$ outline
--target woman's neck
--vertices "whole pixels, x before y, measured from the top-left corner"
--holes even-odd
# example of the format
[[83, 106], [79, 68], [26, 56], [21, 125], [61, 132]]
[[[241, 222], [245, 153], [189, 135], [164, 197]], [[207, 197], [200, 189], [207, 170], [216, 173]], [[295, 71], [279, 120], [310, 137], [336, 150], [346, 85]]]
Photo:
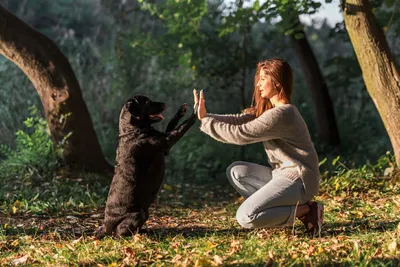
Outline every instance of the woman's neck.
[[277, 93], [275, 96], [274, 94], [274, 96], [270, 98], [270, 101], [274, 108], [275, 107], [280, 106], [285, 104], [289, 104], [289, 101], [285, 100], [287, 99], [282, 98], [281, 99]]

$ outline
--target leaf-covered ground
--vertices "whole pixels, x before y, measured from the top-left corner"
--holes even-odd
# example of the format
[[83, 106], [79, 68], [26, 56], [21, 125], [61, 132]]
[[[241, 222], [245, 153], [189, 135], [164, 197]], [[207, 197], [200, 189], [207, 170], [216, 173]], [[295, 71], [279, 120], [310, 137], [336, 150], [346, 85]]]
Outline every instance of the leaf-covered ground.
[[94, 183], [83, 185], [81, 180], [67, 181], [54, 179], [52, 183], [43, 184], [35, 189], [25, 185], [4, 185], [1, 192], [4, 196], [0, 206], [0, 264], [5, 265], [21, 264], [43, 266], [223, 266], [295, 266], [299, 265], [320, 266], [332, 265], [349, 266], [400, 266], [400, 192], [397, 186], [388, 187], [384, 190], [371, 188], [359, 192], [331, 191], [328, 184], [324, 185], [317, 199], [323, 202], [326, 210], [325, 223], [321, 237], [311, 239], [303, 234], [303, 226], [298, 222], [294, 225], [295, 235], [290, 227], [275, 229], [247, 230], [240, 227], [235, 221], [235, 212], [242, 201], [228, 184], [211, 186], [177, 185], [165, 185], [157, 202], [152, 209], [151, 216], [144, 228], [147, 232], [123, 239], [106, 238], [100, 241], [93, 238], [93, 233], [101, 223], [107, 188]]

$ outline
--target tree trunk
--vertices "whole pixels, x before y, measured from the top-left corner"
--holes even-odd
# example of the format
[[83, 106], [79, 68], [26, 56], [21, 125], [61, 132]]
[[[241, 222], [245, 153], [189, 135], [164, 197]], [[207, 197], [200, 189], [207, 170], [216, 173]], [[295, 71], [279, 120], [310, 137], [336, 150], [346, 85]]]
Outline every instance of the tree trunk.
[[[50, 130], [52, 139], [56, 146], [63, 143], [63, 154], [65, 162], [70, 166], [96, 172], [107, 171], [112, 169], [111, 165], [106, 161], [102, 152], [87, 108], [82, 96], [81, 89], [68, 60], [58, 48], [55, 43], [42, 34], [29, 26], [2, 7], [0, 5], [0, 53], [18, 66], [28, 77], [36, 89], [41, 99]], [[17, 93], [12, 97], [18, 97]]]
[[349, 35], [362, 71], [364, 81], [367, 89], [381, 117], [392, 144], [398, 168], [400, 165], [400, 78], [395, 61], [390, 51], [386, 38], [375, 17], [371, 10], [368, 0], [349, 0], [344, 2], [342, 7], [347, 31]]
[[310, 94], [315, 106], [317, 133], [319, 137], [328, 144], [338, 150], [340, 146], [340, 139], [337, 125], [333, 105], [324, 78], [314, 54], [308, 41], [302, 25], [300, 22], [297, 14], [295, 14], [291, 22], [295, 24], [292, 27], [293, 32], [289, 35], [292, 41], [304, 75], [306, 83], [308, 86]]

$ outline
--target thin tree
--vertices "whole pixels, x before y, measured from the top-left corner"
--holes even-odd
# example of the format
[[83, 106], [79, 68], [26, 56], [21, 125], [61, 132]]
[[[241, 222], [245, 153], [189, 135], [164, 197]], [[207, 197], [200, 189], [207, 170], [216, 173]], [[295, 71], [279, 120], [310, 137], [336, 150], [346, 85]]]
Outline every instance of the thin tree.
[[372, 99], [381, 117], [390, 139], [396, 159], [397, 166], [400, 167], [400, 76], [393, 56], [389, 48], [387, 40], [372, 11], [368, 0], [346, 0], [342, 2], [342, 6], [346, 28], [362, 71], [363, 78], [368, 92]]
[[315, 110], [317, 133], [319, 138], [337, 150], [340, 148], [340, 138], [333, 106], [325, 80], [315, 55], [309, 43], [303, 26], [299, 19], [299, 14], [289, 2], [286, 4], [287, 8], [285, 13], [281, 12], [283, 23], [286, 27], [287, 32], [294, 46], [295, 51], [301, 66], [302, 71], [312, 99], [314, 104]]
[[[0, 53], [15, 64], [27, 75], [39, 94], [48, 123], [53, 141], [56, 146], [63, 144], [63, 154], [66, 164], [75, 168], [82, 168], [89, 171], [99, 172], [112, 169], [111, 165], [106, 161], [102, 152], [87, 108], [82, 95], [80, 86], [68, 60], [54, 42], [19, 19], [0, 5]], [[18, 97], [17, 93], [12, 97]]]

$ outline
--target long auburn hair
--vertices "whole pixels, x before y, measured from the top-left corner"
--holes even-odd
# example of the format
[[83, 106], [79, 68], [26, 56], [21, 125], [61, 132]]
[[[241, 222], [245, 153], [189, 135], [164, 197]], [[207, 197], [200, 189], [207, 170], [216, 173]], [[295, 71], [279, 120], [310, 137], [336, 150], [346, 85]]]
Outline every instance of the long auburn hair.
[[254, 91], [251, 106], [243, 111], [245, 113], [255, 115], [257, 118], [267, 110], [273, 108], [271, 101], [267, 99], [261, 97], [261, 93], [259, 89], [258, 82], [260, 78], [260, 73], [262, 68], [264, 70], [265, 74], [270, 76], [273, 84], [278, 91], [281, 97], [291, 103], [290, 97], [293, 91], [293, 75], [292, 70], [289, 64], [285, 61], [281, 59], [275, 58], [267, 59], [258, 63], [257, 66], [254, 82]]

